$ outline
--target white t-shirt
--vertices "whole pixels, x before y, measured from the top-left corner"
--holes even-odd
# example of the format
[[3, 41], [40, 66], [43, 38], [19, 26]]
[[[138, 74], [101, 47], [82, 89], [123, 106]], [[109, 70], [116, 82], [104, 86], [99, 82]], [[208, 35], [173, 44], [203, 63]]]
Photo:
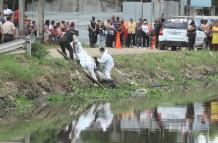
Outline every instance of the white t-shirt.
[[149, 34], [149, 29], [148, 25], [142, 25], [142, 31], [147, 34], [148, 32]]
[[4, 15], [9, 15], [13, 13], [11, 9], [4, 9], [3, 11]]

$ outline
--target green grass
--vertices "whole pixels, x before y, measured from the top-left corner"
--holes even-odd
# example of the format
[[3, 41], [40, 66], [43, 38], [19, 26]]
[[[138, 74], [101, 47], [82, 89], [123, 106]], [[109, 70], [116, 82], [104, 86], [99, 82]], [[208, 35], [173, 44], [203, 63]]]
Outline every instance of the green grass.
[[26, 59], [22, 57], [6, 56], [1, 56], [0, 59], [1, 60], [0, 65], [0, 73], [3, 78], [11, 78], [15, 80], [19, 80], [27, 82], [28, 81], [30, 81], [37, 77], [41, 75], [42, 72], [38, 64], [32, 60], [26, 60]]
[[182, 72], [186, 67], [187, 64], [194, 68], [195, 67], [202, 66], [200, 67], [213, 66], [218, 67], [218, 53], [216, 52], [210, 52], [206, 50], [202, 50], [197, 52], [191, 51], [192, 52], [187, 51], [183, 52], [182, 51], [178, 52], [155, 53], [140, 54], [136, 55], [130, 55], [132, 56], [125, 55], [115, 56], [115, 58], [116, 64], [122, 68], [126, 69], [130, 71], [135, 71], [133, 70], [141, 71], [145, 73], [147, 72], [151, 73], [155, 73], [161, 71], [165, 71], [172, 76], [176, 77], [177, 78], [185, 76]]
[[16, 109], [17, 113], [20, 113], [21, 114], [26, 112], [33, 108], [36, 104], [37, 103], [31, 100], [27, 99], [27, 97], [19, 95], [17, 95], [16, 102]]

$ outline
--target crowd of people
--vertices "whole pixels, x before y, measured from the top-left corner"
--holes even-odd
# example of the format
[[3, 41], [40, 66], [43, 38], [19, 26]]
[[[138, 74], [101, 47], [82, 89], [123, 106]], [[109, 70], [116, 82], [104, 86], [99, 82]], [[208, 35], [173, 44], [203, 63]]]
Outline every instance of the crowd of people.
[[[126, 47], [145, 48], [149, 47], [154, 48], [158, 48], [158, 41], [160, 32], [165, 21], [165, 19], [161, 18], [154, 21], [154, 23], [150, 23], [146, 18], [136, 21], [131, 18], [129, 20], [123, 19], [118, 16], [113, 16], [105, 21], [101, 20], [98, 20], [93, 16], [88, 26], [89, 38], [90, 47], [108, 47], [117, 48]], [[213, 50], [218, 50], [218, 20], [210, 23], [206, 19], [202, 19], [201, 24], [196, 26], [193, 20], [189, 25], [187, 31], [187, 35], [189, 39], [189, 48], [194, 50], [195, 40], [196, 40], [197, 28], [200, 28], [205, 33], [206, 37], [206, 46]], [[8, 42], [13, 40], [17, 38], [18, 34], [19, 14], [19, 10], [13, 11], [9, 8], [8, 9], [8, 4], [5, 3], [3, 9], [3, 13], [0, 12], [0, 42]], [[54, 21], [46, 20], [44, 24], [43, 33], [44, 31], [44, 44], [59, 44], [64, 42], [60, 40], [67, 31], [75, 30], [75, 22], [59, 21]], [[26, 36], [31, 34], [37, 36], [38, 28], [36, 22], [25, 16], [25, 26], [24, 33]]]
[[214, 50], [218, 51], [218, 21], [215, 21], [210, 24], [209, 25], [208, 20], [204, 19], [202, 19], [201, 22], [200, 29], [205, 33], [207, 37], [206, 39], [206, 43], [207, 47], [208, 47], [212, 50]]
[[11, 9], [9, 9], [7, 4], [4, 4], [3, 10], [3, 14], [1, 11], [0, 14], [0, 43], [4, 42], [8, 42], [11, 41], [17, 37], [17, 34], [15, 25], [12, 17], [13, 13]]
[[206, 36], [205, 41], [206, 47], [207, 47], [212, 50], [218, 51], [218, 21], [215, 21], [210, 24], [209, 24], [207, 19], [202, 19], [200, 25], [198, 26], [196, 25], [195, 21], [191, 21], [188, 27], [187, 33], [188, 31], [189, 45], [189, 50], [194, 49], [194, 47], [196, 39], [197, 32], [195, 31], [197, 31], [197, 27], [198, 27], [200, 28], [198, 29], [204, 32]]
[[151, 43], [151, 40], [152, 36], [156, 36], [158, 40], [158, 38], [160, 30], [165, 20], [164, 18], [155, 21], [155, 24], [149, 23], [147, 19], [141, 19], [137, 22], [132, 19], [132, 18], [128, 21], [126, 21], [118, 16], [117, 17], [113, 16], [111, 18], [106, 21], [97, 20], [97, 22], [94, 16], [92, 18], [89, 25], [88, 26], [90, 47], [94, 47], [93, 48], [97, 45], [100, 47], [105, 47], [103, 46], [110, 47], [116, 47], [117, 42], [121, 43], [122, 48], [123, 47], [134, 47], [143, 48], [150, 47]]
[[[46, 20], [44, 26], [44, 43], [49, 44], [53, 43], [54, 44], [59, 44], [60, 41], [62, 36], [66, 33], [66, 32], [75, 30], [75, 23], [73, 22], [69, 23], [71, 22], [61, 21], [56, 22], [54, 21]], [[78, 34], [78, 31], [77, 32]]]

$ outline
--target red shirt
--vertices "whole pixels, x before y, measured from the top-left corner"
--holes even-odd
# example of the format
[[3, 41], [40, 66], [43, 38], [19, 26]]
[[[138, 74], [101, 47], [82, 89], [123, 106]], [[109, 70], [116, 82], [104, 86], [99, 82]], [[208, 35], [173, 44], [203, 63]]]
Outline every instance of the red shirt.
[[13, 15], [13, 19], [15, 24], [18, 24], [19, 22], [19, 10], [16, 10]]

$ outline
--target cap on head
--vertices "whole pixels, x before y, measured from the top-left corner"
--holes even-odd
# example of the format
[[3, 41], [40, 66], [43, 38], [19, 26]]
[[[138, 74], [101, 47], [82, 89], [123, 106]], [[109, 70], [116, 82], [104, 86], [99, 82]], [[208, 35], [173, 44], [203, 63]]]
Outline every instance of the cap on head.
[[103, 48], [102, 46], [99, 50], [100, 52], [104, 52], [105, 50], [104, 46]]

